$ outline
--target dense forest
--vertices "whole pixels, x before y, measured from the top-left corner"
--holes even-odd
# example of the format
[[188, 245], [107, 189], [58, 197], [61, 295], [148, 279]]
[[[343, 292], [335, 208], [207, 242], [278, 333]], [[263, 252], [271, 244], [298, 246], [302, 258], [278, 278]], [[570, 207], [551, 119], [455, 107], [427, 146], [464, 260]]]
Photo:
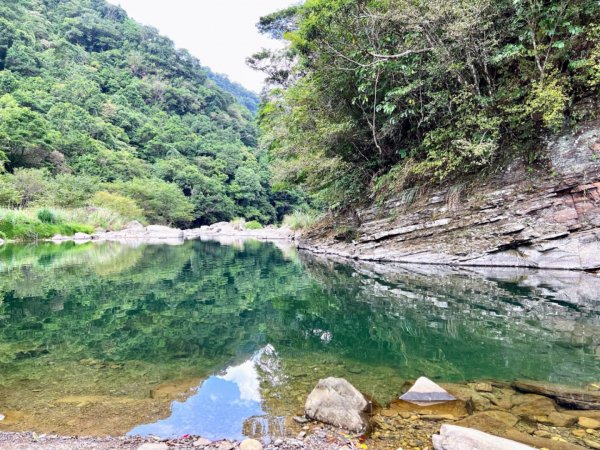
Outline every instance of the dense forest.
[[304, 3], [262, 18], [258, 25], [259, 31], [288, 43], [282, 51], [263, 50], [249, 58], [250, 65], [265, 72], [271, 88], [268, 100], [260, 112], [263, 147], [271, 151], [276, 182], [302, 187], [331, 206], [345, 205], [367, 198], [383, 198], [392, 193], [414, 197], [415, 190], [438, 183], [473, 183], [520, 160], [529, 170], [544, 170], [543, 142], [548, 136], [577, 128], [578, 124], [597, 117], [600, 81], [600, 3], [595, 0], [309, 0]]
[[[268, 223], [280, 220], [298, 198], [298, 193], [272, 190], [266, 152], [258, 151], [255, 118], [251, 111], [258, 105], [256, 96], [223, 76], [211, 72], [186, 51], [176, 49], [171, 41], [152, 28], [135, 23], [121, 8], [100, 0], [4, 0], [0, 5], [0, 207], [25, 209], [39, 206], [83, 210], [71, 218], [81, 220], [92, 215], [110, 217], [114, 213], [124, 220], [138, 219], [143, 221], [184, 226], [207, 224], [238, 217]], [[51, 212], [46, 211], [29, 220], [52, 222], [62, 219]], [[16, 219], [2, 214], [0, 229], [9, 230], [2, 222]], [[118, 221], [109, 219], [92, 224], [112, 226]]]

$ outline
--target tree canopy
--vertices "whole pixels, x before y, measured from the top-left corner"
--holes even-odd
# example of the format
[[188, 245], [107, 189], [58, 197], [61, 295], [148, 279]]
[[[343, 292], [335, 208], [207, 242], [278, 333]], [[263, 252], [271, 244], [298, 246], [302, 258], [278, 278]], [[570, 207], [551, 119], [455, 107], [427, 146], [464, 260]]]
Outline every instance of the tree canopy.
[[282, 51], [262, 51], [249, 58], [250, 65], [265, 72], [272, 89], [260, 114], [263, 146], [271, 152], [276, 179], [292, 185], [301, 185], [333, 206], [366, 198], [364, 194], [395, 192], [419, 185], [450, 181], [500, 169], [514, 159], [524, 159], [530, 164], [540, 160], [540, 146], [546, 136], [572, 128], [583, 121], [597, 116], [600, 72], [600, 4], [593, 0], [458, 0], [307, 0], [303, 5], [271, 14], [260, 21], [257, 28], [270, 36], [283, 38], [288, 44]]

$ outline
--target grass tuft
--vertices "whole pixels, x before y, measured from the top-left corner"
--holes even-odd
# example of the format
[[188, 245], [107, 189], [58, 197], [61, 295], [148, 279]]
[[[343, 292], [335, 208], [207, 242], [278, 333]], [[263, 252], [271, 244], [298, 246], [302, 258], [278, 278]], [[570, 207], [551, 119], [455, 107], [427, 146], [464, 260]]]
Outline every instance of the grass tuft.
[[283, 225], [288, 227], [294, 231], [308, 229], [319, 219], [319, 215], [315, 212], [311, 211], [307, 212], [296, 211], [291, 214], [284, 217], [283, 221]]

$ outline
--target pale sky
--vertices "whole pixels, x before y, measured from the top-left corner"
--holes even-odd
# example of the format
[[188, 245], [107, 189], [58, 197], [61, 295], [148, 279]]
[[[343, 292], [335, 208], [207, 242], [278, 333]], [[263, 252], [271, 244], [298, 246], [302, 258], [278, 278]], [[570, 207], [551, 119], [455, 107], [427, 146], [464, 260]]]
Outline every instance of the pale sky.
[[109, 0], [110, 3], [121, 5], [133, 19], [144, 24], [156, 27], [161, 33], [173, 40], [178, 48], [184, 48], [201, 60], [201, 64], [211, 68], [215, 72], [227, 74], [231, 80], [239, 82], [247, 88], [259, 92], [262, 87], [263, 75], [247, 67], [245, 63], [245, 58], [264, 47], [276, 47], [278, 43], [259, 34], [255, 26], [261, 16], [286, 7], [297, 2], [297, 0]]

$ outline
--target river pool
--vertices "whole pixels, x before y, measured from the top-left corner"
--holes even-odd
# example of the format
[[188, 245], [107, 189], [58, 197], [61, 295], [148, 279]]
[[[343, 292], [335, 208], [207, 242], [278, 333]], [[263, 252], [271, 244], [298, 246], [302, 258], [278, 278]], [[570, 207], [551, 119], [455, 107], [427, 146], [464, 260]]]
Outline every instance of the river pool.
[[280, 244], [234, 241], [189, 241], [181, 245], [127, 245], [114, 243], [7, 245], [0, 248], [0, 401], [0, 430], [89, 435], [151, 434], [166, 437], [197, 434], [213, 439], [285, 434], [286, 417], [302, 413], [303, 401], [320, 377], [341, 376], [383, 405], [395, 398], [406, 381], [423, 375], [440, 382], [529, 379], [579, 386], [600, 380], [600, 279], [586, 273], [488, 269], [458, 269], [430, 266], [407, 266], [335, 261], [302, 253]]

